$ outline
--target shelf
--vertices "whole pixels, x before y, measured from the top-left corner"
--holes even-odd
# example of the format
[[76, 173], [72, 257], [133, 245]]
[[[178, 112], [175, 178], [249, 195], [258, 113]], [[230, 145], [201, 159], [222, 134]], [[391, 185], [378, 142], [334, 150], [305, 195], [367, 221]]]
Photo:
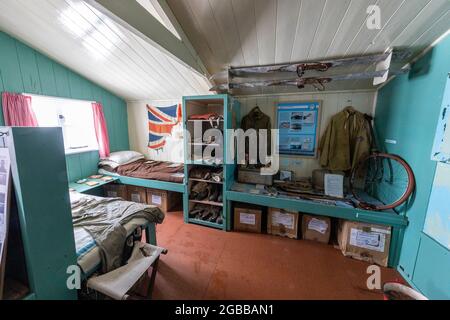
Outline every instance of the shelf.
[[203, 182], [215, 184], [218, 184], [223, 185], [224, 183], [223, 181], [219, 182], [218, 182], [211, 180], [206, 180], [193, 178], [189, 178], [190, 181]]
[[289, 210], [298, 211], [303, 213], [319, 215], [349, 220], [384, 225], [401, 228], [405, 228], [408, 224], [408, 218], [405, 216], [399, 215], [393, 212], [378, 212], [359, 209], [342, 207], [316, 203], [312, 201], [296, 199], [289, 197], [274, 196], [254, 194], [248, 192], [228, 191], [226, 193], [226, 200], [246, 203]]
[[212, 146], [216, 147], [221, 146], [220, 144], [216, 143], [206, 143], [202, 142], [204, 143], [194, 142], [189, 142], [189, 145], [196, 146]]
[[219, 202], [216, 202], [204, 200], [195, 200], [189, 199], [189, 202], [197, 203], [201, 204], [214, 206], [223, 207], [223, 203]]
[[[188, 119], [188, 122], [208, 122], [209, 124], [210, 120], [206, 120], [194, 119]], [[224, 122], [224, 120], [222, 119], [218, 120], [221, 122]], [[217, 120], [212, 120], [213, 122], [217, 122]]]
[[101, 179], [94, 179], [86, 178], [88, 183], [89, 182], [96, 182], [99, 184], [92, 186], [90, 186], [85, 183], [77, 184], [79, 183], [73, 182], [69, 183], [69, 188], [74, 190], [80, 193], [83, 193], [100, 187], [110, 183], [114, 183], [120, 179], [117, 177], [112, 177], [111, 175], [112, 180], [105, 181]]
[[218, 167], [223, 166], [223, 163], [215, 164], [217, 163], [211, 163], [200, 160], [188, 160], [187, 163], [189, 165], [198, 165], [205, 166]]
[[218, 223], [201, 220], [193, 218], [189, 218], [189, 222], [192, 223], [206, 226], [218, 229], [223, 229], [223, 225]]

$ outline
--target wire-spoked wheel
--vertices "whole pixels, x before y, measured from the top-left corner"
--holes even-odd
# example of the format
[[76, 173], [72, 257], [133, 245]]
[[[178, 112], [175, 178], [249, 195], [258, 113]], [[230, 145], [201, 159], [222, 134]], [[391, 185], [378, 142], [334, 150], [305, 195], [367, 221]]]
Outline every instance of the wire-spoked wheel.
[[381, 153], [373, 153], [360, 162], [351, 172], [350, 181], [350, 187], [354, 196], [362, 208], [381, 211], [384, 210], [394, 209], [406, 202], [414, 190], [415, 186], [415, 180], [413, 172], [409, 165], [400, 157], [396, 155]]

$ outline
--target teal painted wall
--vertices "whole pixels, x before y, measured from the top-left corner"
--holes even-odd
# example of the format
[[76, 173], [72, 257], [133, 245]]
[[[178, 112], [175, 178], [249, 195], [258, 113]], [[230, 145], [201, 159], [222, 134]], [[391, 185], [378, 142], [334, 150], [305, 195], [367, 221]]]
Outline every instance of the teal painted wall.
[[450, 37], [447, 37], [414, 65], [410, 74], [396, 78], [379, 91], [375, 120], [377, 132], [381, 142], [390, 139], [398, 141], [396, 145], [384, 144], [385, 149], [389, 152], [402, 156], [411, 166], [414, 171], [417, 183], [416, 194], [411, 206], [406, 210], [410, 223], [405, 233], [400, 257], [399, 270], [409, 281], [430, 298], [450, 298], [450, 254], [446, 249], [422, 233], [437, 162], [431, 161], [431, 152], [448, 74], [450, 70]]
[[[5, 33], [0, 32], [0, 92], [4, 91], [35, 94], [58, 97], [97, 101], [103, 104], [105, 116], [107, 122], [111, 151], [129, 150], [127, 110], [126, 102], [120, 98], [65, 67], [15, 39]], [[67, 156], [68, 178], [72, 181], [97, 172], [98, 152], [88, 152]], [[4, 125], [2, 109], [0, 107], [0, 125]]]

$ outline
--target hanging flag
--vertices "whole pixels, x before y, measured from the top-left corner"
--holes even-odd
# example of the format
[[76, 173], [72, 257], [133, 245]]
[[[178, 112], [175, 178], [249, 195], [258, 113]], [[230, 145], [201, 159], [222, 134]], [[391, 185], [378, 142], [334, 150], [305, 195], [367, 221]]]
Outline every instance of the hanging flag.
[[171, 135], [172, 130], [174, 126], [178, 125], [182, 120], [182, 111], [181, 104], [165, 107], [156, 107], [147, 105], [149, 124], [149, 141], [148, 148], [156, 150], [163, 148], [166, 142], [166, 138]]

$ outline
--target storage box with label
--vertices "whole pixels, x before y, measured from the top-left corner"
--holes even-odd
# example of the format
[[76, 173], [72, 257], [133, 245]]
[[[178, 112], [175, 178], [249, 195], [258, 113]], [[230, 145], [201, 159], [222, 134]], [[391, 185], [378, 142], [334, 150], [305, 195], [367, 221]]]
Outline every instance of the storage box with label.
[[274, 208], [269, 208], [268, 214], [267, 229], [268, 234], [282, 236], [291, 238], [296, 239], [298, 238], [298, 228], [299, 214], [296, 212], [292, 212], [280, 209]]
[[254, 208], [247, 208], [243, 205], [234, 207], [234, 230], [237, 231], [250, 232], [257, 233], [261, 233], [261, 229], [262, 209]]
[[104, 192], [106, 197], [113, 198], [122, 198], [123, 200], [127, 200], [127, 189], [126, 185], [116, 184], [110, 184], [112, 183], [104, 185]]
[[344, 255], [360, 260], [366, 261], [370, 263], [375, 263], [382, 266], [387, 266], [388, 264], [391, 235], [391, 227], [348, 221], [341, 220], [339, 225], [338, 234], [338, 240], [339, 246]]
[[330, 240], [331, 228], [331, 221], [330, 217], [314, 216], [304, 214], [302, 217], [302, 237], [304, 240], [308, 240], [320, 242], [326, 244], [328, 244]]
[[147, 204], [152, 205], [159, 207], [165, 213], [170, 211], [180, 205], [182, 201], [182, 193], [171, 192], [163, 190], [148, 188], [147, 191]]
[[127, 200], [130, 201], [138, 203], [147, 203], [146, 193], [146, 189], [142, 187], [128, 185], [127, 188]]

